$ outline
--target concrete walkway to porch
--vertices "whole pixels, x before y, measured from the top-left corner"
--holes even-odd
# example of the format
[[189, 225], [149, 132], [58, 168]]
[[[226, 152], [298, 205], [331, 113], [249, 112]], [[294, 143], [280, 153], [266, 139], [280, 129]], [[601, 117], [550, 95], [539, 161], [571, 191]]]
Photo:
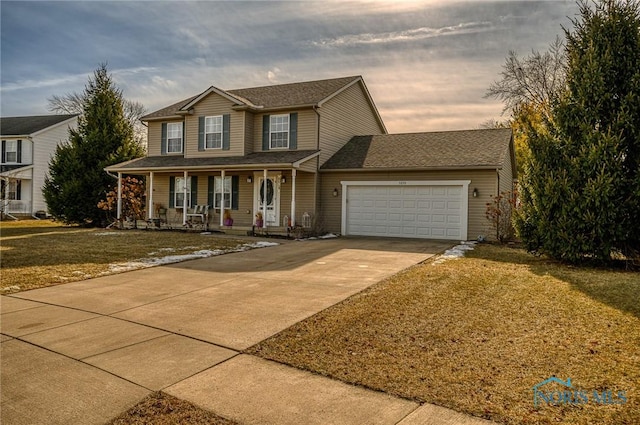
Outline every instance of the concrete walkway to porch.
[[2, 424], [101, 424], [136, 404], [152, 391], [161, 390], [243, 424], [453, 424], [479, 424], [487, 422], [434, 406], [424, 405], [350, 385], [239, 352], [401, 270], [448, 248], [451, 243], [413, 240], [340, 238], [328, 240], [297, 242], [285, 241], [279, 246], [163, 266], [14, 294], [1, 297]]

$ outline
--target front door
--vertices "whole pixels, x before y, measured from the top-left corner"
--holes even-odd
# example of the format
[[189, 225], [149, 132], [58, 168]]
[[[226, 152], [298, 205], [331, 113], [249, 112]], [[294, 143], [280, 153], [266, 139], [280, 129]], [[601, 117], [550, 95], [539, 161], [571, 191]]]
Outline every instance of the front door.
[[255, 179], [256, 182], [254, 190], [255, 197], [254, 198], [254, 214], [258, 212], [262, 212], [266, 204], [266, 211], [265, 224], [268, 226], [279, 226], [279, 212], [280, 204], [279, 195], [280, 189], [279, 184], [280, 180], [279, 176], [268, 176], [266, 182], [266, 189], [265, 186], [265, 181], [263, 175]]

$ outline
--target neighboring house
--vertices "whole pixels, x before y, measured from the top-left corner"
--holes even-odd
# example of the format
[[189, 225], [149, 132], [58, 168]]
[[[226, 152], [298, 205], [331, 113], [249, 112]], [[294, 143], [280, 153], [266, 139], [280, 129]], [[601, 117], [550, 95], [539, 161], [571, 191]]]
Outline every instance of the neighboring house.
[[187, 210], [197, 205], [210, 205], [211, 224], [223, 228], [223, 210], [230, 209], [235, 227], [248, 228], [256, 224], [256, 213], [264, 217], [262, 225], [274, 231], [284, 230], [289, 226], [314, 224], [326, 231], [351, 235], [395, 236], [446, 239], [474, 239], [479, 235], [490, 235], [491, 230], [485, 216], [486, 203], [501, 190], [511, 190], [515, 173], [511, 130], [495, 130], [389, 135], [362, 78], [355, 76], [343, 78], [224, 91], [215, 87], [143, 117], [148, 124], [148, 156], [111, 166], [106, 169], [121, 176], [128, 174], [147, 176], [147, 198], [149, 218], [154, 218], [159, 208], [168, 208], [170, 221], [186, 224]]
[[53, 156], [57, 146], [68, 139], [69, 129], [77, 127], [77, 115], [47, 115], [43, 116], [5, 117], [0, 118], [0, 133], [2, 156], [0, 167], [1, 201], [2, 212], [12, 215], [33, 215], [37, 212], [42, 211], [46, 212], [47, 208], [42, 192], [51, 157]]

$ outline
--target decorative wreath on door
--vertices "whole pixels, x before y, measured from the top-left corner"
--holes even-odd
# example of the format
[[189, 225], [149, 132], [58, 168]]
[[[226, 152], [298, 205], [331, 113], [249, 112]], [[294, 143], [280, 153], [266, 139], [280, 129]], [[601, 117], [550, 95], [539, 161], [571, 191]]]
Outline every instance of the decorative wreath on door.
[[[273, 203], [274, 193], [274, 189], [273, 182], [270, 178], [266, 180], [267, 185], [266, 190], [267, 199], [267, 203], [265, 204], [269, 205]], [[260, 188], [260, 194], [259, 192], [260, 199], [260, 203], [264, 205], [264, 187], [265, 181], [263, 181]]]

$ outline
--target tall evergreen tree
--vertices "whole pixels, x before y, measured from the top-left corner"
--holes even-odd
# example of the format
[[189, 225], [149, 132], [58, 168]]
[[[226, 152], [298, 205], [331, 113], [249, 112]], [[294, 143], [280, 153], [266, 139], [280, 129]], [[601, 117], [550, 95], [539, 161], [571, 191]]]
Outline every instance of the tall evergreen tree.
[[603, 0], [594, 4], [580, 3], [580, 18], [574, 21], [573, 31], [566, 31], [568, 62], [566, 91], [554, 107], [547, 125], [542, 129], [530, 126], [530, 155], [522, 181], [522, 213], [516, 221], [520, 234], [529, 249], [569, 261], [578, 261], [583, 259], [610, 260], [612, 253], [619, 251], [629, 256], [637, 255], [640, 245], [640, 10], [636, 0]]
[[79, 119], [78, 130], [70, 130], [68, 143], [59, 146], [49, 165], [49, 174], [46, 179], [43, 191], [50, 213], [55, 217], [69, 223], [101, 225], [107, 222], [107, 212], [98, 208], [98, 204], [114, 186], [116, 182], [114, 178], [106, 174], [104, 168], [110, 165], [135, 158], [143, 155], [143, 149], [134, 141], [132, 126], [123, 113], [123, 94], [114, 84], [107, 70], [106, 64], [102, 64], [95, 72], [85, 88], [84, 96], [86, 100], [83, 106], [83, 114]]

